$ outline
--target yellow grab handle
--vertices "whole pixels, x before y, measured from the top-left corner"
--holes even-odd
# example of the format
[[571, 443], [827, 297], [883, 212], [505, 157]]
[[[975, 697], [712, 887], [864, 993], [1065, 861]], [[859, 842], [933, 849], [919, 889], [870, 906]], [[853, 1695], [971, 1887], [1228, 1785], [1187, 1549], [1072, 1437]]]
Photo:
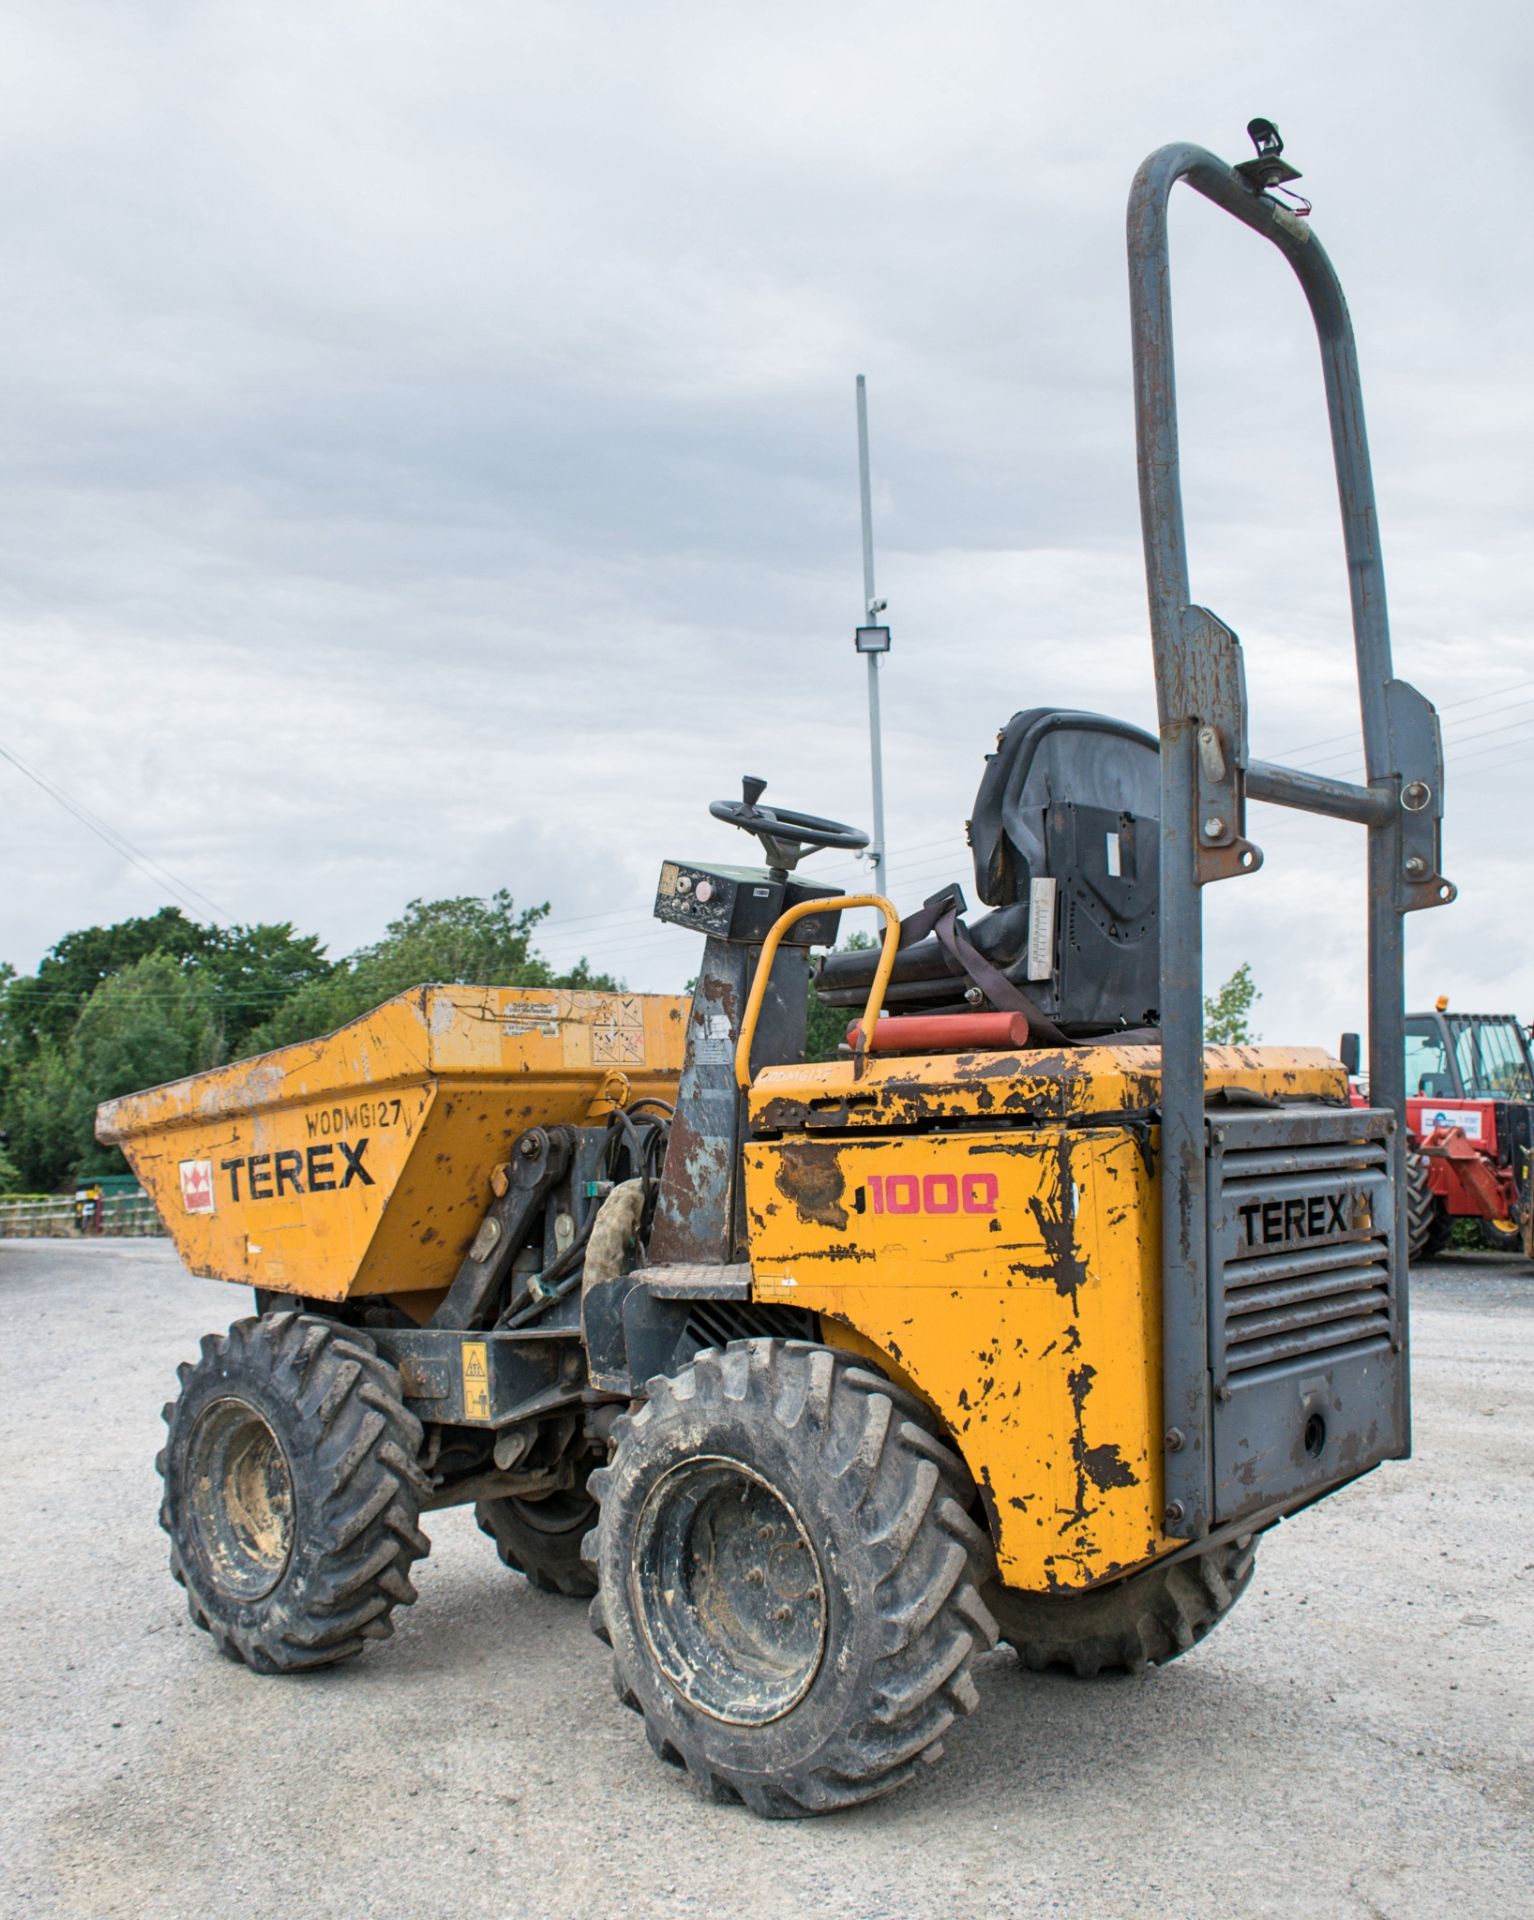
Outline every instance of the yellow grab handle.
[[785, 933], [801, 919], [814, 914], [870, 907], [880, 910], [884, 920], [883, 946], [862, 1017], [860, 1039], [855, 1053], [860, 1061], [867, 1048], [868, 1038], [880, 1014], [899, 944], [899, 915], [892, 902], [881, 896], [871, 894], [811, 899], [788, 909], [777, 919], [764, 942], [745, 1011], [735, 1053], [735, 1075], [739, 1088], [749, 1088], [751, 1049], [776, 952]]

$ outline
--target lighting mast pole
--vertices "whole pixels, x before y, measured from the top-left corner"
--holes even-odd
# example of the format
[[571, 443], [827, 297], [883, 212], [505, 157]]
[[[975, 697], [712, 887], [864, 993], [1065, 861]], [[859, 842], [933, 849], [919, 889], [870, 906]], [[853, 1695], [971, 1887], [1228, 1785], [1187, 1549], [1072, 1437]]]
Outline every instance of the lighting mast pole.
[[880, 657], [890, 649], [889, 626], [878, 623], [878, 616], [886, 610], [887, 602], [876, 597], [874, 566], [866, 381], [861, 373], [856, 379], [864, 591], [864, 614], [855, 636], [856, 651], [866, 655], [872, 785], [873, 828], [870, 858], [876, 889], [888, 898], [890, 891], [885, 839], [879, 680]]

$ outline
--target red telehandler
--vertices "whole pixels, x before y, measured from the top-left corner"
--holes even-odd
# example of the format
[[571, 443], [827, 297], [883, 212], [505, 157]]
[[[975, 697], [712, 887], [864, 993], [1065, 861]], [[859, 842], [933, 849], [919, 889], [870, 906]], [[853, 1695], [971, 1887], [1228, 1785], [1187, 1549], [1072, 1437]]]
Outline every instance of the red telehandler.
[[[1512, 1014], [1450, 1014], [1447, 996], [1440, 996], [1432, 1011], [1408, 1015], [1405, 1024], [1405, 1083], [1409, 1149], [1408, 1213], [1411, 1258], [1429, 1257], [1448, 1244], [1456, 1219], [1474, 1220], [1484, 1246], [1534, 1259], [1534, 1208], [1531, 1204], [1531, 1166], [1534, 1162], [1534, 1064], [1525, 1027]], [[1357, 1036], [1344, 1036], [1344, 1059], [1356, 1058]]]

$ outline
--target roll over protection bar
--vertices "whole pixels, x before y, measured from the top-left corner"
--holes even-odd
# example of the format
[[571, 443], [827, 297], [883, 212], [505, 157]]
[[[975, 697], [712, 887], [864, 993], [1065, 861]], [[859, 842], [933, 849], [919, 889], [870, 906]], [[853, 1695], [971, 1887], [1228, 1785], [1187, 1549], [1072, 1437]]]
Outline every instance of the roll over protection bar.
[[[1438, 715], [1424, 696], [1392, 675], [1386, 591], [1352, 322], [1335, 271], [1313, 229], [1248, 176], [1198, 146], [1175, 143], [1152, 154], [1139, 169], [1130, 194], [1127, 222], [1139, 487], [1161, 742], [1161, 1016], [1163, 1039], [1160, 1172], [1163, 1244], [1163, 1378], [1166, 1425], [1179, 1430], [1164, 1452], [1168, 1534], [1194, 1539], [1208, 1530], [1210, 1507], [1209, 1310], [1204, 1098], [1201, 886], [1257, 870], [1262, 854], [1244, 837], [1247, 798], [1362, 823], [1368, 833], [1368, 972], [1371, 1102], [1402, 1114], [1404, 1098], [1404, 913], [1453, 901], [1455, 889], [1440, 873], [1443, 764]], [[1366, 775], [1363, 786], [1249, 759], [1244, 677], [1239, 639], [1213, 613], [1191, 601], [1180, 477], [1168, 238], [1169, 195], [1179, 180], [1272, 243], [1290, 264], [1304, 291], [1318, 334], [1347, 564]], [[1396, 1246], [1404, 1246], [1404, 1128], [1394, 1139]]]

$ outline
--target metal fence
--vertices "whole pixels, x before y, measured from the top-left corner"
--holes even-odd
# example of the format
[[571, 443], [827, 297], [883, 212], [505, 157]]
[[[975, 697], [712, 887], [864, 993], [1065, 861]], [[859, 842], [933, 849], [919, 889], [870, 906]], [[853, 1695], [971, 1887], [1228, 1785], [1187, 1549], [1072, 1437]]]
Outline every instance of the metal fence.
[[80, 1203], [71, 1196], [0, 1198], [0, 1237], [46, 1237], [77, 1238], [161, 1235], [165, 1229], [153, 1202], [145, 1193], [122, 1195], [109, 1195], [96, 1202]]

